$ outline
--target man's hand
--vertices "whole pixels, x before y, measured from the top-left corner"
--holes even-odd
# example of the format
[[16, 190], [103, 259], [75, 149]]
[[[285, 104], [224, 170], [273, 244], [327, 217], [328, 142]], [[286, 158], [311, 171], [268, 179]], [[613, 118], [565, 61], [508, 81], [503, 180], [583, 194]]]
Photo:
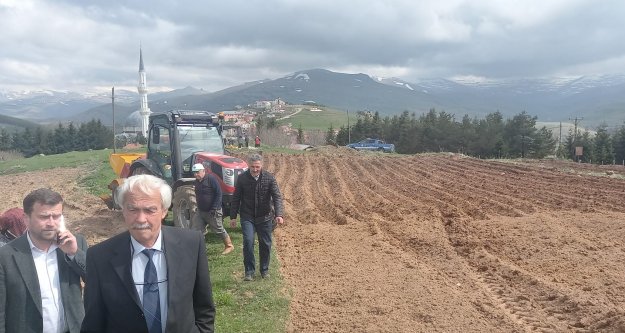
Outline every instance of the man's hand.
[[277, 224], [277, 225], [281, 225], [285, 222], [284, 221], [283, 217], [279, 216], [275, 218], [275, 220]]
[[78, 248], [77, 241], [74, 235], [70, 231], [66, 230], [65, 231], [59, 232], [57, 236], [58, 242], [58, 246], [66, 255], [70, 256], [74, 256], [77, 252]]
[[235, 228], [237, 226], [237, 222], [236, 218], [234, 219], [230, 218], [230, 226], [231, 228]]

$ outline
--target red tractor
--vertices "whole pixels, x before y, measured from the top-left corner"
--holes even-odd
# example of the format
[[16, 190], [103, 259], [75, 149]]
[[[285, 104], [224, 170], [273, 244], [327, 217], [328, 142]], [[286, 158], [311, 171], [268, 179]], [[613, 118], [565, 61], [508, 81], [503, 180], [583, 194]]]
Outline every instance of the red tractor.
[[110, 163], [119, 178], [112, 181], [108, 188], [112, 190], [112, 198], [106, 200], [110, 208], [119, 208], [115, 200], [117, 187], [129, 176], [140, 174], [151, 174], [164, 179], [171, 185], [173, 192], [172, 208], [174, 224], [179, 227], [189, 228], [191, 219], [197, 210], [197, 206], [193, 184], [194, 178], [190, 167], [196, 163], [203, 163], [207, 172], [215, 175], [220, 184], [223, 195], [223, 204], [224, 216], [228, 216], [235, 184], [238, 176], [248, 168], [246, 162], [238, 158], [225, 155], [224, 142], [223, 143], [221, 120], [217, 114], [205, 111], [173, 110], [163, 113], [154, 113], [150, 115], [147, 150], [147, 154], [111, 154]]

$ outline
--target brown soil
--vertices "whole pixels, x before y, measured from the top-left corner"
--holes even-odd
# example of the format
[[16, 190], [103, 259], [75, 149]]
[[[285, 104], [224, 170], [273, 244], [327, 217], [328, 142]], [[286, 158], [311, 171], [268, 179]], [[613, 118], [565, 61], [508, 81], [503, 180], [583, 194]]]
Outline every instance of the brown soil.
[[68, 228], [73, 232], [83, 234], [91, 246], [124, 230], [120, 212], [109, 210], [106, 205], [99, 197], [91, 195], [83, 188], [78, 185], [78, 179], [81, 175], [85, 175], [87, 171], [77, 168], [58, 168], [44, 171], [0, 176], [0, 188], [4, 189], [3, 199], [0, 203], [0, 212], [13, 207], [22, 207], [22, 200], [32, 190], [43, 187], [48, 187], [60, 193], [64, 199], [64, 214]]
[[[452, 154], [405, 156], [358, 153], [342, 148], [327, 147], [300, 155], [266, 154], [265, 168], [276, 175], [285, 198], [286, 224], [276, 230], [276, 245], [283, 275], [292, 293], [288, 332], [625, 332], [625, 168], [618, 166], [608, 168], [553, 161], [530, 161], [511, 163], [480, 160]], [[21, 205], [23, 196], [36, 187], [49, 186], [64, 194], [69, 228], [86, 235], [91, 245], [123, 229], [117, 213], [109, 211], [100, 199], [90, 195], [77, 185], [75, 176], [85, 172], [78, 169], [57, 169], [0, 177], [0, 184], [6, 192], [0, 210]]]

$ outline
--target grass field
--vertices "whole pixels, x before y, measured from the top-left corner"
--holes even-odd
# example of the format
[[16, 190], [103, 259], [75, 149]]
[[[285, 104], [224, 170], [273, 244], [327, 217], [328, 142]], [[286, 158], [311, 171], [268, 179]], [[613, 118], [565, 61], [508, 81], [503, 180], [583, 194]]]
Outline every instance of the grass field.
[[[227, 229], [235, 246], [235, 251], [226, 256], [222, 256], [223, 244], [220, 239], [211, 234], [207, 235], [207, 251], [214, 299], [217, 307], [216, 332], [284, 332], [289, 312], [289, 294], [284, 287], [279, 272], [279, 264], [273, 251], [270, 271], [272, 276], [267, 279], [257, 279], [250, 282], [242, 282], [243, 272], [242, 237], [240, 227]], [[70, 167], [85, 166], [91, 171], [80, 178], [79, 183], [87, 188], [90, 193], [97, 195], [108, 193], [107, 185], [115, 176], [108, 163], [108, 158], [113, 150], [102, 150], [98, 151], [74, 152], [56, 155], [14, 159], [0, 162], [0, 175], [10, 174], [62, 167]], [[171, 213], [164, 222], [172, 225]]]
[[[338, 129], [342, 126], [347, 126], [347, 114], [345, 111], [322, 107], [317, 107], [322, 111], [309, 111], [313, 106], [301, 106], [301, 110], [299, 113], [295, 114], [288, 118], [277, 121], [280, 124], [284, 124], [291, 123], [293, 128], [299, 128], [300, 124], [304, 130], [327, 130], [331, 124], [334, 129]], [[351, 125], [355, 124], [357, 119], [355, 113], [349, 113], [349, 121]]]

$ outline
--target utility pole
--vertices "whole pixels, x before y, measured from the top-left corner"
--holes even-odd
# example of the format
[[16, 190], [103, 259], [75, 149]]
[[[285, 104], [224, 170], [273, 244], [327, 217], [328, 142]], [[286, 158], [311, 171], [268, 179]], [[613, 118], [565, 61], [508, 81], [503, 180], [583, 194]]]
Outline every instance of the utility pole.
[[345, 110], [347, 111], [347, 121], [348, 137], [348, 144], [351, 143], [351, 134], [350, 125], [349, 114], [349, 110]]
[[577, 132], [578, 122], [584, 119], [582, 118], [584, 117], [576, 117], [572, 119], [570, 117], [569, 120], [573, 120], [574, 122], [574, 138], [573, 142], [574, 156], [577, 157], [577, 162], [579, 162], [579, 157], [575, 154], [577, 145]]
[[559, 143], [558, 148], [561, 149], [562, 139], [562, 122], [560, 122], [559, 127]]
[[115, 130], [115, 102], [114, 91], [114, 87], [112, 87], [112, 114], [113, 132], [113, 153], [116, 153], [116, 149]]
[[577, 118], [579, 117], [572, 118], [574, 119], [569, 118], [569, 120], [573, 120], [574, 122], [574, 143], [578, 142], [577, 141], [577, 132], [578, 122], [584, 119], [582, 118], [584, 117]]

